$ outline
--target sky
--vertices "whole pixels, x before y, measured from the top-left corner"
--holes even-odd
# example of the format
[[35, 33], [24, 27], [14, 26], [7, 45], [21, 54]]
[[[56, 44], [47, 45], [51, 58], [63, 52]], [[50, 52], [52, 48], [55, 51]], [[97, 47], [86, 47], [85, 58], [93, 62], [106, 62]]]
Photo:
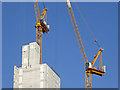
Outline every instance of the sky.
[[[66, 4], [63, 2], [46, 2], [45, 4], [46, 8], [48, 8], [47, 16], [48, 16], [47, 22], [50, 26], [50, 30], [48, 34], [44, 34], [43, 37], [43, 63], [46, 63], [51, 67], [60, 75], [61, 83], [61, 88], [84, 88], [85, 86], [85, 68], [78, 46], [76, 39], [70, 19], [67, 9]], [[31, 2], [23, 2], [10, 2], [8, 3], [6, 2], [2, 3], [2, 87], [5, 88], [11, 88], [13, 87], [13, 83], [14, 65], [20, 67], [22, 63], [22, 45], [25, 45], [30, 43], [31, 42], [35, 42], [35, 34], [36, 34], [34, 26], [36, 25], [36, 21], [33, 3]], [[95, 88], [117, 88], [118, 86], [118, 4], [114, 2], [115, 3], [103, 2], [105, 3], [85, 2], [76, 2], [79, 7], [83, 15], [91, 30], [94, 34], [100, 45], [104, 50], [103, 55], [103, 63], [106, 67], [106, 71], [105, 75], [101, 77], [94, 75], [92, 75], [92, 87]], [[73, 12], [74, 12], [77, 23], [82, 40], [85, 50], [87, 56], [89, 61], [92, 62], [94, 55], [97, 54], [97, 53], [99, 49], [95, 43], [93, 38], [83, 21], [79, 14], [79, 13], [75, 5], [76, 4], [72, 2]], [[40, 13], [41, 13], [43, 8], [43, 3], [39, 3]], [[99, 59], [98, 59], [95, 64], [94, 66], [99, 66]]]

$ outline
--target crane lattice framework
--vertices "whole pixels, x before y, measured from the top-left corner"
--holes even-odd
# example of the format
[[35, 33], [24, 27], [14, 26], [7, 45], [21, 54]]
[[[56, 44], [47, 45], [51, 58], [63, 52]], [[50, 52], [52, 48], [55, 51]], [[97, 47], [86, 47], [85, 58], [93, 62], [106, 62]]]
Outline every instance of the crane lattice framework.
[[[96, 75], [100, 76], [104, 75], [105, 71], [105, 67], [104, 69], [105, 65], [103, 68], [102, 61], [102, 54], [103, 50], [101, 47], [96, 55], [95, 55], [93, 60], [92, 63], [88, 62], [88, 59], [85, 53], [85, 51], [81, 38], [78, 28], [75, 18], [71, 4], [69, 0], [67, 0], [66, 3], [68, 12], [69, 12], [70, 19], [72, 23], [73, 29], [75, 33], [76, 38], [80, 51], [82, 57], [85, 67], [85, 87], [86, 89], [90, 88], [91, 90], [92, 86], [92, 74], [96, 74]], [[99, 55], [100, 55], [100, 63], [99, 68], [98, 70], [95, 66], [94, 68], [93, 66], [95, 63]], [[96, 38], [95, 41], [96, 42], [97, 42]]]
[[[35, 25], [36, 31], [36, 41], [40, 47], [40, 59], [39, 63], [42, 64], [42, 34], [48, 33], [49, 29], [49, 25], [46, 24], [45, 18], [47, 9], [46, 8], [42, 10], [44, 11], [41, 13], [41, 17], [40, 14], [38, 2], [37, 0], [34, 0], [34, 7], [36, 19], [37, 25]], [[46, 16], [46, 18], [47, 18], [47, 17]]]

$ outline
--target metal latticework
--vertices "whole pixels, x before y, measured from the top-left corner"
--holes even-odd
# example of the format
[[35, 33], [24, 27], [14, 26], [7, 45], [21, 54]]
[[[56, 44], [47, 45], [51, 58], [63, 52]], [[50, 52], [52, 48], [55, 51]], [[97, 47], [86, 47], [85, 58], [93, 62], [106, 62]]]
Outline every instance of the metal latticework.
[[[36, 26], [36, 41], [40, 47], [40, 60], [39, 62], [41, 65], [42, 61], [42, 29], [39, 25], [37, 28]], [[34, 0], [34, 7], [36, 19], [37, 24], [38, 23], [40, 23], [40, 15], [39, 8], [37, 0], [36, 1]]]
[[[37, 25], [35, 26], [36, 28], [36, 41], [40, 47], [40, 59], [39, 63], [42, 64], [42, 35], [45, 31], [46, 33], [50, 30], [47, 28], [47, 25], [44, 23], [44, 19], [46, 14], [47, 9], [43, 9], [43, 12], [42, 12], [40, 17], [39, 6], [37, 0], [34, 0], [34, 7], [36, 19]], [[42, 22], [39, 21], [42, 19]], [[46, 27], [47, 29], [46, 31]], [[46, 18], [47, 18], [47, 17], [46, 16]]]
[[[100, 55], [101, 59], [100, 60], [100, 68], [102, 68], [102, 53], [103, 49], [101, 47], [98, 52], [95, 56], [92, 62], [93, 63], [88, 62], [88, 60], [86, 56], [85, 52], [81, 38], [78, 28], [75, 18], [72, 8], [72, 7], [69, 0], [67, 0], [66, 5], [67, 5], [67, 9], [70, 17], [71, 22], [72, 22], [73, 29], [75, 33], [76, 38], [80, 51], [82, 57], [85, 67], [86, 71], [85, 69], [85, 89], [88, 90], [88, 88], [91, 90], [92, 88], [92, 74], [95, 74], [100, 76], [104, 75], [105, 72], [102, 70], [98, 70], [97, 68], [93, 68], [93, 66], [95, 63], [99, 55]], [[97, 42], [96, 38], [95, 41], [96, 42]], [[92, 35], [94, 34], [92, 33], [91, 33]]]

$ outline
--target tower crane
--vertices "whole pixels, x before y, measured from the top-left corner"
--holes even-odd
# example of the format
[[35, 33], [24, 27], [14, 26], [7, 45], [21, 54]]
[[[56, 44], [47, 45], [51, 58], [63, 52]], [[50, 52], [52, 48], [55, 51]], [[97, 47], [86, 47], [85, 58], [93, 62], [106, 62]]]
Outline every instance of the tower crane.
[[[35, 25], [36, 31], [36, 41], [40, 47], [40, 59], [39, 63], [42, 64], [42, 35], [46, 33], [48, 33], [49, 29], [49, 25], [46, 24], [45, 18], [47, 10], [48, 9], [44, 8], [42, 13], [41, 14], [40, 16], [39, 7], [37, 0], [34, 0], [34, 7], [36, 19], [37, 24]], [[47, 18], [47, 17], [46, 16], [46, 18]]]
[[[89, 62], [87, 57], [85, 51], [81, 38], [78, 28], [75, 18], [71, 4], [69, 0], [66, 1], [66, 2], [68, 13], [69, 13], [70, 19], [72, 23], [73, 28], [76, 38], [80, 51], [82, 57], [85, 67], [85, 87], [86, 89], [90, 88], [91, 90], [92, 86], [92, 74], [98, 75], [99, 76], [103, 76], [105, 72], [105, 66], [102, 65], [102, 55], [103, 49], [101, 48], [100, 47], [98, 52], [94, 57], [94, 58], [92, 62]], [[99, 55], [100, 55], [100, 63], [99, 68], [98, 70], [95, 66], [94, 68], [93, 66], [95, 63]], [[97, 42], [96, 38], [95, 41], [96, 42]]]

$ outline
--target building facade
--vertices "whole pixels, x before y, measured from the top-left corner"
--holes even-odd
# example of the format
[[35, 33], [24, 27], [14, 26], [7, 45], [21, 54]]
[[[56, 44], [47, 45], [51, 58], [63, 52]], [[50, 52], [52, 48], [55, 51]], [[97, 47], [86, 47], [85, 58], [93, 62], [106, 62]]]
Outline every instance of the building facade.
[[40, 54], [40, 49], [39, 45], [35, 42], [33, 42], [28, 45], [24, 45], [22, 48], [22, 67], [18, 67], [14, 66], [14, 86], [12, 87], [17, 88], [60, 88], [60, 78], [58, 74], [51, 68], [46, 64], [39, 64]]

